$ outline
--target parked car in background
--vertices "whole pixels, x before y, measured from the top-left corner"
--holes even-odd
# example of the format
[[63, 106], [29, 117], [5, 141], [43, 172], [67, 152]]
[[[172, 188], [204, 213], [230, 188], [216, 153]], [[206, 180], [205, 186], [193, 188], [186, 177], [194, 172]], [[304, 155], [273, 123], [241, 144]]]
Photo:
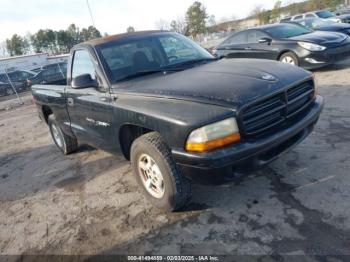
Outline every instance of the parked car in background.
[[7, 74], [5, 73], [0, 74], [0, 81], [5, 83], [9, 82], [9, 77], [12, 82], [23, 82], [25, 85], [27, 80], [28, 79], [34, 76], [36, 73], [31, 71], [25, 70], [15, 70], [17, 71], [8, 72]]
[[15, 93], [15, 92], [12, 87], [13, 86], [17, 92], [23, 92], [28, 90], [30, 86], [29, 84], [28, 86], [28, 79], [34, 76], [35, 74], [34, 72], [25, 70], [19, 70], [15, 71], [9, 72], [7, 74], [5, 73], [0, 74], [0, 81], [4, 84], [0, 84], [1, 90], [2, 88], [1, 94], [6, 95], [11, 95]]
[[[65, 155], [78, 149], [78, 141], [116, 154], [123, 153], [131, 162], [135, 177], [146, 198], [155, 206], [167, 211], [179, 209], [188, 202], [191, 195], [191, 181], [226, 181], [240, 167], [257, 167], [269, 162], [307, 137], [313, 129], [321, 113], [323, 100], [318, 94], [312, 74], [300, 68], [272, 61], [243, 59], [237, 60], [217, 59], [200, 46], [180, 34], [162, 31], [147, 31], [118, 35], [90, 41], [73, 47], [67, 76], [68, 82], [65, 86], [34, 85], [31, 91], [40, 116], [48, 125], [54, 142]], [[177, 47], [174, 55], [173, 46]]]
[[283, 23], [277, 24], [267, 25], [238, 32], [227, 39], [217, 47], [215, 52], [218, 57], [237, 58], [256, 58], [276, 60], [287, 63], [303, 67], [309, 69], [318, 68], [346, 58], [350, 56], [350, 38], [345, 34], [334, 32], [314, 31], [299, 25], [291, 23]]
[[346, 34], [350, 36], [350, 24], [344, 23], [338, 23], [328, 20], [324, 19], [312, 18], [306, 18], [308, 19], [294, 20], [290, 22], [292, 23], [296, 23], [306, 27], [313, 30], [323, 31], [338, 32]]
[[[27, 88], [25, 87], [23, 87], [23, 83], [17, 82], [12, 82], [12, 85], [9, 83], [0, 82], [0, 96], [4, 96], [11, 95], [15, 94], [15, 91], [19, 93], [20, 92], [27, 90]], [[15, 89], [14, 91], [14, 87]]]
[[338, 9], [335, 11], [333, 12], [337, 15], [350, 14], [350, 7], [348, 6], [349, 7], [345, 7]]
[[62, 63], [53, 64], [44, 66], [41, 69], [36, 75], [28, 79], [28, 85], [36, 84], [57, 85], [65, 85], [67, 81], [66, 77], [67, 73], [67, 63], [62, 62]]
[[303, 19], [312, 18], [328, 19], [328, 20], [339, 23], [350, 23], [350, 14], [335, 15], [335, 14], [329, 11], [325, 10], [321, 10], [317, 11], [309, 12], [302, 14], [295, 15], [293, 16], [289, 16], [281, 19], [281, 23], [290, 21]]

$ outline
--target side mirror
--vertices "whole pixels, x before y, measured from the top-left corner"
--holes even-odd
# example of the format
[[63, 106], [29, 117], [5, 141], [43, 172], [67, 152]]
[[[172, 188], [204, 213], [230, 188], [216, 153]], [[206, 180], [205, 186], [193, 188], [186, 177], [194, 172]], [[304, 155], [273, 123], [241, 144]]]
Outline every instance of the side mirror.
[[219, 60], [226, 58], [227, 56], [222, 54], [218, 55], [220, 54], [215, 54], [217, 55], [213, 55]]
[[272, 40], [272, 39], [265, 37], [267, 38], [263, 38], [259, 39], [259, 43], [264, 43], [271, 44]]
[[80, 89], [84, 88], [93, 87], [98, 87], [96, 80], [93, 80], [90, 74], [83, 74], [73, 78], [73, 79], [71, 84], [72, 88]]

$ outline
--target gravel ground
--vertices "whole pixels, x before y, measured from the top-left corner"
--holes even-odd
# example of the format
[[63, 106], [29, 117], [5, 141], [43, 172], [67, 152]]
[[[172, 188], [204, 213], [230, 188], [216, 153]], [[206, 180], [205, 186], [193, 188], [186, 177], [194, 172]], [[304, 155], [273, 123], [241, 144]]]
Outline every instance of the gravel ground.
[[[102, 151], [83, 146], [75, 155], [63, 156], [54, 146], [46, 125], [38, 119], [36, 109], [28, 102], [20, 107], [11, 107], [0, 111], [0, 254], [128, 254], [248, 254], [263, 255], [267, 254], [350, 255], [350, 106], [350, 61], [315, 72], [321, 92], [326, 100], [326, 105], [320, 120], [312, 135], [294, 149], [271, 164], [231, 184], [220, 186], [194, 186], [194, 195], [192, 201], [183, 211], [169, 214], [164, 214], [152, 207], [141, 195], [128, 163], [120, 156], [114, 156]], [[24, 96], [24, 101], [30, 101], [30, 96]]]

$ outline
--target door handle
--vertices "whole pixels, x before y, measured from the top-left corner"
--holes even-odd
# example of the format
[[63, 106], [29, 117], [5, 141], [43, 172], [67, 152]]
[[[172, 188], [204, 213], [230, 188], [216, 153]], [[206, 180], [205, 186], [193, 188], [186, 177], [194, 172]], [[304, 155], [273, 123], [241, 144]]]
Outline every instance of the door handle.
[[67, 101], [68, 106], [74, 106], [74, 102], [73, 98], [68, 98]]
[[249, 47], [245, 47], [244, 50], [251, 50], [253, 48]]

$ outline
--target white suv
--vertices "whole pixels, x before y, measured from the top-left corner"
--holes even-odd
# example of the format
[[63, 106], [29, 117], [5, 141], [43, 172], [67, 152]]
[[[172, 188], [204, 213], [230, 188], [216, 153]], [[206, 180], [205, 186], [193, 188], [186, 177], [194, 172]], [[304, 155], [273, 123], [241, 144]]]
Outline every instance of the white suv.
[[286, 22], [290, 21], [303, 19], [310, 18], [319, 18], [326, 19], [339, 23], [343, 22], [341, 21], [343, 20], [332, 13], [332, 12], [324, 10], [320, 10], [322, 11], [317, 11], [309, 12], [302, 14], [300, 14], [283, 18], [280, 22]]

